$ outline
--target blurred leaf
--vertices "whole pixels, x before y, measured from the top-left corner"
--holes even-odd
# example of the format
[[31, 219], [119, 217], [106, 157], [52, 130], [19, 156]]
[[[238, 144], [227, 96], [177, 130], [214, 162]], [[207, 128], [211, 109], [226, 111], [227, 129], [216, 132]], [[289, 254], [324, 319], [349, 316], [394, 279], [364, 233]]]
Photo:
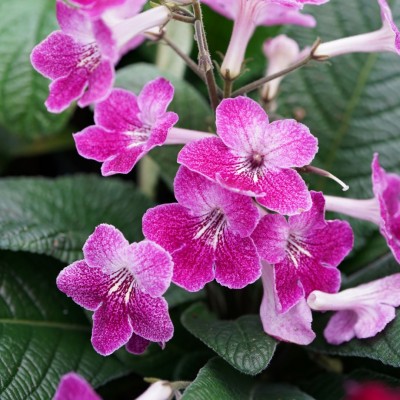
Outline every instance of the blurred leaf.
[[129, 241], [137, 241], [142, 238], [141, 229], [141, 219], [144, 212], [153, 205], [146, 197], [136, 190], [133, 185], [114, 179], [81, 175], [55, 179], [31, 178], [12, 178], [0, 180], [0, 248], [8, 250], [21, 250], [37, 253], [50, 255], [66, 262], [72, 262], [82, 257], [82, 246], [97, 225], [101, 223], [109, 223], [115, 226], [123, 232]]
[[220, 359], [214, 358], [203, 367], [194, 381], [185, 391], [182, 400], [207, 400], [211, 399], [228, 400], [242, 400], [246, 399], [253, 400], [312, 400], [313, 398], [302, 392], [297, 388], [289, 385], [264, 383], [242, 374], [232, 368]]
[[[400, 62], [397, 55], [390, 53], [355, 54], [357, 53], [334, 58], [326, 63], [313, 63], [290, 75], [283, 81], [281, 94], [278, 100], [279, 105], [278, 112], [287, 117], [296, 116], [296, 109], [301, 109], [305, 116], [303, 121], [319, 139], [319, 150], [315, 164], [338, 176], [350, 185], [350, 190], [344, 194], [338, 185], [324, 178], [318, 179], [316, 185], [312, 185], [312, 189], [323, 190], [328, 194], [336, 194], [356, 198], [365, 198], [372, 197], [371, 179], [371, 161], [374, 152], [379, 152], [383, 166], [389, 170], [400, 172], [399, 148], [400, 144], [400, 130], [397, 125], [400, 118], [400, 77], [398, 73]], [[287, 34], [296, 39], [302, 46], [311, 45], [317, 37], [327, 41], [378, 29], [381, 25], [381, 18], [377, 1], [361, 0], [334, 0], [321, 7], [311, 7], [306, 10], [315, 15], [318, 23], [317, 28], [307, 30], [294, 28], [288, 30]], [[378, 228], [371, 223], [352, 222], [357, 234], [356, 244], [359, 249], [364, 243], [364, 239], [370, 236]], [[395, 18], [400, 22], [400, 0], [395, 0], [391, 2]]]
[[0, 123], [6, 130], [26, 139], [33, 139], [58, 133], [66, 124], [71, 114], [71, 110], [59, 115], [49, 113], [44, 106], [44, 102], [48, 95], [48, 86], [50, 82], [34, 70], [30, 62], [30, 55], [32, 48], [46, 37], [52, 31], [58, 29], [55, 14], [55, 2], [51, 0], [1, 0], [0, 5], [0, 29], [1, 34], [0, 49]]
[[91, 327], [82, 310], [56, 288], [55, 282], [56, 276], [61, 267], [60, 263], [51, 258], [23, 253], [4, 252], [0, 253], [0, 396], [1, 400], [40, 400], [52, 398], [61, 376], [70, 371], [75, 371], [84, 376], [93, 386], [99, 386], [110, 380], [129, 373], [130, 369], [114, 356], [102, 357], [93, 350], [90, 340]]
[[233, 367], [246, 374], [255, 375], [266, 369], [275, 352], [277, 341], [265, 333], [258, 316], [250, 315], [243, 316], [233, 321], [225, 321], [217, 320], [216, 316], [208, 311], [207, 307], [201, 303], [197, 303], [186, 310], [182, 317], [182, 323], [191, 333], [201, 340], [225, 360], [230, 363]]
[[197, 292], [189, 292], [180, 287], [175, 285], [176, 284], [172, 284], [167, 291], [164, 296], [168, 303], [170, 309], [189, 302], [192, 302], [198, 300], [205, 299], [205, 294], [203, 289]]

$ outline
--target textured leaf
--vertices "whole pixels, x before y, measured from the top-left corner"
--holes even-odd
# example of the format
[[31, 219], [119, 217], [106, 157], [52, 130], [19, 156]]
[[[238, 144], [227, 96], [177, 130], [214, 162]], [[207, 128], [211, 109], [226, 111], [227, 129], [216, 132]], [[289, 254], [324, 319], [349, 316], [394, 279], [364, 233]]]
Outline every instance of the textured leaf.
[[225, 321], [217, 320], [216, 316], [208, 311], [205, 305], [201, 303], [197, 303], [189, 308], [182, 316], [182, 323], [191, 333], [201, 340], [235, 368], [244, 373], [252, 375], [256, 375], [266, 368], [271, 360], [276, 349], [277, 341], [269, 336], [264, 332], [258, 316], [250, 315], [243, 316], [234, 321]]
[[46, 37], [51, 31], [58, 29], [55, 16], [55, 0], [1, 0], [0, 6], [0, 125], [4, 126], [9, 132], [13, 132], [27, 139], [32, 139], [42, 136], [58, 133], [66, 123], [71, 113], [67, 112], [57, 115], [48, 113], [43, 103], [48, 95], [48, 86], [50, 82], [37, 73], [30, 64], [30, 55], [32, 48]]
[[218, 358], [214, 358], [203, 367], [194, 381], [185, 391], [182, 400], [207, 400], [211, 399], [228, 400], [262, 400], [266, 399], [271, 400], [312, 400], [312, 398], [295, 387], [287, 385], [263, 383], [247, 376], [241, 374], [237, 371], [228, 366], [225, 362]]
[[87, 379], [96, 387], [112, 379], [129, 373], [130, 369], [114, 356], [102, 357], [94, 351], [90, 342], [90, 324], [81, 309], [73, 304], [66, 296], [57, 290], [55, 283], [56, 276], [61, 266], [59, 262], [47, 257], [22, 253], [17, 254], [3, 251], [0, 255], [0, 396], [1, 400], [40, 400], [52, 398], [61, 375], [71, 371], [76, 371]]
[[[372, 196], [371, 183], [371, 161], [374, 152], [380, 152], [382, 165], [389, 170], [400, 171], [400, 131], [397, 126], [400, 116], [400, 77], [398, 73], [400, 66], [400, 61], [397, 55], [390, 53], [383, 54], [353, 54], [334, 58], [325, 64], [315, 63], [300, 70], [287, 77], [283, 82], [278, 112], [287, 117], [293, 117], [300, 108], [305, 114], [304, 122], [319, 139], [320, 148], [315, 164], [334, 173], [350, 185], [350, 190], [344, 194], [338, 186], [324, 178], [319, 179], [314, 188], [326, 190], [326, 194], [337, 194], [357, 198], [367, 198]], [[311, 45], [319, 36], [324, 42], [346, 36], [362, 33], [377, 29], [382, 25], [377, 1], [363, 0], [334, 0], [321, 7], [311, 7], [306, 11], [315, 14], [318, 24], [316, 30], [290, 29], [288, 34], [300, 42], [302, 46]], [[363, 237], [370, 235], [377, 228], [372, 224], [356, 224], [357, 231], [357, 246], [363, 245]], [[400, 22], [400, 0], [395, 0], [391, 3], [395, 18]]]
[[151, 205], [150, 201], [136, 190], [133, 185], [116, 180], [86, 175], [82, 176], [64, 177], [56, 179], [28, 178], [16, 178], [4, 179], [0, 181], [0, 248], [8, 250], [21, 250], [50, 255], [66, 262], [71, 262], [82, 258], [81, 250], [84, 243], [97, 225], [101, 223], [110, 223], [121, 229], [130, 242], [142, 239], [141, 228], [141, 219], [143, 214]]

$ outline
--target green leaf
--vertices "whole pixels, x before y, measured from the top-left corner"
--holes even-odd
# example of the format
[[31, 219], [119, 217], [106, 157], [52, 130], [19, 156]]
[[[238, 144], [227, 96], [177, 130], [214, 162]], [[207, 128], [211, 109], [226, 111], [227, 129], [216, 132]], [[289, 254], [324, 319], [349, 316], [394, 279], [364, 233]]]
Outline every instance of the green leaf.
[[0, 255], [0, 396], [1, 400], [39, 400], [52, 398], [61, 376], [69, 371], [75, 371], [84, 376], [93, 386], [99, 386], [110, 380], [129, 373], [130, 369], [114, 356], [102, 357], [94, 351], [90, 342], [91, 327], [82, 310], [56, 288], [55, 281], [57, 273], [61, 267], [60, 263], [51, 258], [25, 253], [12, 253], [2, 251]]
[[182, 323], [190, 332], [202, 341], [236, 369], [246, 374], [255, 375], [264, 370], [268, 365], [272, 358], [276, 348], [277, 341], [266, 334], [263, 329], [258, 316], [249, 315], [243, 316], [233, 321], [225, 321], [217, 320], [216, 316], [208, 311], [205, 305], [201, 303], [197, 303], [189, 308], [182, 316]]
[[289, 385], [273, 384], [264, 383], [242, 374], [228, 366], [225, 362], [217, 358], [215, 358], [210, 361], [200, 370], [198, 375], [194, 382], [186, 389], [181, 400], [207, 400], [211, 399], [228, 400], [266, 400], [312, 400], [312, 398], [295, 387]]
[[[313, 189], [323, 190], [328, 194], [336, 194], [356, 198], [365, 198], [372, 197], [371, 182], [371, 161], [374, 152], [379, 152], [383, 166], [389, 170], [400, 171], [400, 159], [398, 155], [400, 143], [400, 131], [397, 126], [400, 116], [400, 78], [398, 73], [400, 62], [397, 55], [390, 53], [352, 54], [334, 58], [325, 63], [314, 63], [290, 75], [283, 81], [278, 112], [287, 117], [293, 117], [300, 107], [305, 114], [304, 122], [319, 139], [319, 152], [316, 158], [315, 164], [334, 173], [350, 185], [350, 190], [344, 194], [338, 185], [324, 178], [319, 179]], [[378, 4], [369, 0], [334, 0], [321, 7], [311, 7], [306, 11], [315, 15], [318, 23], [314, 30], [295, 28], [288, 30], [289, 35], [299, 41], [302, 46], [311, 45], [319, 36], [324, 42], [377, 29], [382, 25]], [[377, 229], [372, 223], [354, 224], [357, 229], [357, 246], [362, 246], [364, 239]], [[395, 19], [400, 20], [400, 0], [391, 1]]]
[[168, 303], [170, 309], [186, 303], [200, 300], [205, 298], [204, 289], [197, 292], [189, 292], [173, 284], [171, 284], [164, 296]]
[[57, 133], [65, 126], [71, 114], [71, 110], [59, 115], [48, 113], [43, 103], [48, 95], [48, 86], [50, 82], [34, 70], [30, 62], [30, 54], [34, 46], [44, 39], [52, 31], [58, 29], [55, 16], [55, 2], [51, 0], [1, 0], [0, 5], [0, 123], [9, 132], [15, 133], [26, 139], [32, 139]]
[[101, 223], [108, 223], [114, 225], [124, 233], [129, 241], [136, 241], [142, 239], [141, 228], [141, 219], [144, 212], [153, 205], [148, 199], [135, 189], [133, 185], [113, 179], [82, 175], [55, 179], [31, 178], [13, 178], [0, 180], [0, 248], [8, 250], [21, 250], [53, 256], [65, 262], [71, 262], [82, 258], [82, 246], [97, 225]]

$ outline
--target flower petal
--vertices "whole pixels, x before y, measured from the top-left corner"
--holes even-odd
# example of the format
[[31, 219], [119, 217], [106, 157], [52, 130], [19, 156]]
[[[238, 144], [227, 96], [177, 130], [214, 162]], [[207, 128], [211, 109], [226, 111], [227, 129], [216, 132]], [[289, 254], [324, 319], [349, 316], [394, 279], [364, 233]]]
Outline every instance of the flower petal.
[[88, 382], [82, 377], [76, 373], [70, 372], [62, 377], [58, 386], [53, 400], [71, 400], [75, 399], [84, 400], [102, 400], [95, 392]]
[[327, 326], [324, 331], [324, 336], [328, 342], [328, 343], [338, 345], [342, 343], [350, 340], [355, 337], [354, 326], [356, 323], [358, 318], [356, 313], [352, 310], [344, 310], [334, 314], [333, 316], [329, 321]]
[[261, 276], [261, 263], [255, 246], [253, 242], [250, 238], [242, 238], [226, 229], [218, 244], [216, 249], [215, 272], [215, 278], [218, 283], [231, 289], [240, 289], [256, 281]]
[[101, 268], [104, 273], [110, 274], [127, 266], [126, 248], [130, 245], [121, 232], [112, 225], [102, 224], [97, 226], [93, 234], [89, 236], [83, 248], [85, 260], [90, 267], [95, 268]]
[[142, 242], [130, 244], [128, 252], [129, 262], [129, 268], [134, 276], [140, 290], [148, 294], [153, 297], [158, 297], [163, 295], [170, 285], [172, 276], [173, 264], [170, 254], [160, 246], [153, 242], [149, 241], [140, 241]]
[[161, 117], [157, 119], [151, 129], [149, 137], [145, 145], [147, 152], [156, 146], [164, 144], [167, 138], [169, 132], [172, 127], [176, 124], [179, 119], [178, 114], [171, 112], [167, 112]]
[[307, 304], [305, 299], [301, 299], [298, 303], [285, 313], [278, 313], [276, 309], [276, 304], [277, 300], [275, 290], [273, 266], [265, 264], [262, 269], [262, 278], [264, 293], [260, 309], [260, 315], [264, 330], [268, 334], [280, 340], [293, 343], [304, 345], [310, 344], [316, 336], [311, 327], [312, 317], [311, 311]]
[[269, 121], [267, 115], [260, 105], [253, 100], [247, 97], [239, 96], [239, 97], [223, 100], [218, 107], [216, 111], [216, 120], [217, 132], [220, 137], [226, 146], [235, 150], [240, 153], [247, 154], [257, 151], [261, 151], [265, 144], [266, 140], [265, 136]]
[[148, 347], [150, 343], [150, 341], [139, 336], [134, 333], [133, 333], [131, 337], [126, 345], [126, 350], [131, 353], [134, 354], [138, 355], [144, 353]]
[[155, 342], [165, 342], [171, 339], [173, 335], [174, 328], [168, 312], [168, 305], [164, 298], [154, 298], [137, 290], [130, 296], [130, 300], [128, 304], [128, 310], [134, 333], [148, 340]]
[[56, 281], [58, 289], [73, 299], [76, 303], [85, 308], [92, 311], [96, 310], [102, 301], [106, 294], [106, 284], [108, 281], [108, 276], [103, 273], [100, 268], [92, 268], [83, 260], [81, 261], [77, 261], [63, 269], [59, 274]]
[[286, 256], [287, 239], [289, 238], [289, 226], [284, 216], [275, 214], [276, 215], [267, 215], [262, 218], [251, 236], [261, 257], [269, 263], [275, 264], [283, 260]]
[[133, 169], [136, 164], [147, 152], [143, 149], [144, 145], [140, 145], [125, 150], [114, 156], [106, 160], [103, 164], [101, 170], [103, 176], [108, 176], [119, 173], [123, 174], [127, 174]]

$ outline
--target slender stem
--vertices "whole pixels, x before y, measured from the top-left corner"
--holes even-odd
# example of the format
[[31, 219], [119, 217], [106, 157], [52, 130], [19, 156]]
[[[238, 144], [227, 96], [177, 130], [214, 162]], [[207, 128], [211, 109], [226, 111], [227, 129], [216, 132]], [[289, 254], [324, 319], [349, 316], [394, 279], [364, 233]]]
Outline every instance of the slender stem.
[[239, 96], [257, 89], [266, 83], [280, 77], [288, 74], [302, 67], [307, 64], [312, 60], [315, 59], [314, 54], [316, 50], [320, 43], [318, 38], [312, 47], [309, 54], [305, 58], [278, 72], [262, 78], [240, 88], [232, 93], [232, 97]]
[[343, 191], [347, 191], [349, 188], [349, 186], [337, 177], [329, 172], [320, 168], [315, 167], [311, 165], [308, 165], [298, 169], [301, 172], [307, 173], [311, 173], [331, 179], [338, 183], [342, 188]]
[[228, 76], [225, 78], [224, 79], [224, 92], [223, 94], [224, 98], [228, 98], [231, 97], [232, 92], [233, 84], [234, 81], [229, 77], [229, 69], [227, 72]]
[[174, 19], [178, 21], [179, 21], [192, 24], [194, 23], [195, 19], [194, 17], [183, 15], [176, 13], [172, 13], [171, 16]]

